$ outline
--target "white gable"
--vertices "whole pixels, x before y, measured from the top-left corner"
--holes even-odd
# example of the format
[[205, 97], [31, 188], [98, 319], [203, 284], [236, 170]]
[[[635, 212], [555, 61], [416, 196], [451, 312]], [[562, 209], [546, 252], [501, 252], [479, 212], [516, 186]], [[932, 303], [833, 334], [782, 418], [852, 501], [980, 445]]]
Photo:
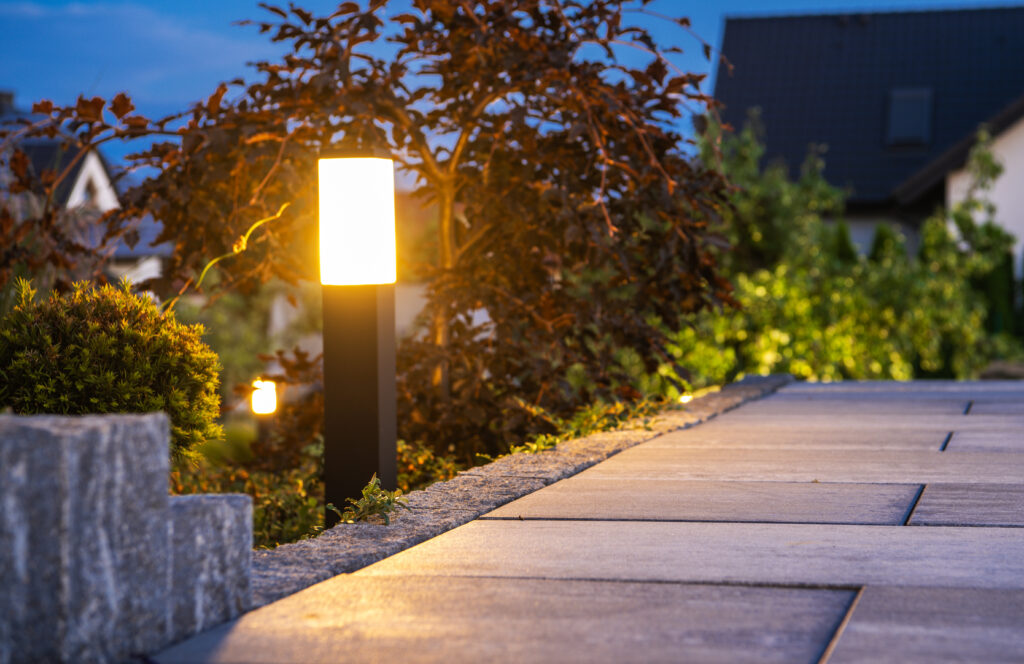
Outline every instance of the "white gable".
[[[1014, 249], [1014, 273], [1017, 278], [1021, 278], [1024, 259], [1024, 118], [1022, 118], [993, 138], [992, 151], [997, 161], [1003, 165], [1004, 171], [988, 194], [996, 207], [996, 220], [1016, 238]], [[946, 182], [947, 202], [948, 208], [965, 197], [971, 183], [970, 174], [964, 168], [948, 174]]]
[[69, 195], [66, 207], [72, 208], [81, 206], [92, 202], [101, 213], [120, 207], [115, 190], [100, 159], [96, 153], [91, 151], [85, 157]]

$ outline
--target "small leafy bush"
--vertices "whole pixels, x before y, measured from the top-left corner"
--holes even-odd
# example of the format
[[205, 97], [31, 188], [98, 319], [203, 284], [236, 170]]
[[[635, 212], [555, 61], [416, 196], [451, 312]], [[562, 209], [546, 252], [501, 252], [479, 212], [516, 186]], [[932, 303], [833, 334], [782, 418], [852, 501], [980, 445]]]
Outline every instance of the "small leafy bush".
[[76, 283], [68, 294], [53, 293], [49, 298], [38, 302], [29, 281], [21, 279], [17, 285], [17, 305], [0, 320], [0, 408], [10, 407], [17, 414], [81, 414], [167, 412], [171, 422], [171, 453], [174, 460], [194, 457], [193, 447], [207, 439], [219, 437], [218, 357], [201, 341], [202, 327], [178, 324], [172, 312], [161, 313], [151, 299], [133, 294], [127, 281], [117, 287], [108, 285], [96, 287], [83, 282]]
[[397, 467], [398, 473], [397, 482], [400, 489], [405, 492], [423, 488], [435, 482], [451, 479], [463, 468], [452, 455], [440, 455], [421, 443], [409, 443], [400, 439], [397, 443]]
[[407, 500], [401, 497], [401, 489], [390, 491], [382, 488], [379, 478], [374, 474], [369, 482], [362, 490], [362, 496], [358, 499], [350, 498], [346, 501], [352, 504], [340, 515], [343, 523], [354, 523], [358, 521], [368, 521], [378, 518], [382, 519], [385, 525], [390, 525], [390, 513], [400, 507], [408, 510]]
[[172, 494], [215, 493], [245, 493], [253, 498], [253, 535], [255, 548], [272, 548], [278, 545], [315, 536], [323, 530], [324, 520], [323, 487], [319, 472], [319, 463], [312, 459], [306, 459], [300, 466], [291, 469], [274, 471], [257, 470], [234, 466], [221, 466], [203, 459], [197, 464], [181, 464], [171, 473], [170, 488]]

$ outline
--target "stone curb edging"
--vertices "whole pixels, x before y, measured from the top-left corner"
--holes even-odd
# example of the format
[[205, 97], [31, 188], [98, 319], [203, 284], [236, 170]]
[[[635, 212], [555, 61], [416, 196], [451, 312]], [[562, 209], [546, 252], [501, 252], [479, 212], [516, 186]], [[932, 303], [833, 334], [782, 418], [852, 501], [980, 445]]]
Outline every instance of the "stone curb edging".
[[339, 574], [352, 572], [470, 521], [502, 505], [583, 470], [621, 451], [669, 432], [694, 426], [747, 402], [772, 393], [794, 380], [790, 375], [752, 376], [694, 400], [683, 409], [665, 411], [644, 424], [633, 422], [634, 428], [624, 428], [559, 443], [555, 449], [536, 454], [515, 454], [462, 472], [454, 478], [407, 494], [410, 510], [400, 510], [390, 526], [363, 523], [338, 525], [314, 538], [280, 546], [274, 549], [254, 552], [252, 574], [253, 608], [257, 608]]
[[250, 496], [237, 494], [168, 496], [170, 423], [165, 413], [67, 416], [59, 415], [0, 415], [0, 649], [0, 662], [120, 662], [133, 655], [161, 648], [242, 614], [250, 607], [250, 567], [252, 543], [252, 509]]

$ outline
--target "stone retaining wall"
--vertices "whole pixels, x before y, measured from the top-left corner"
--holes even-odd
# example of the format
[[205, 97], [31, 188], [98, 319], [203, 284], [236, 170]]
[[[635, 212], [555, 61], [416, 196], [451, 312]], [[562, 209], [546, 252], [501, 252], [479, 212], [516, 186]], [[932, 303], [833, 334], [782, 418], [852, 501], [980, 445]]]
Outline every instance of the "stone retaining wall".
[[251, 501], [246, 495], [168, 497], [169, 425], [164, 414], [67, 417], [57, 416], [0, 416], [0, 662], [121, 662], [131, 655], [151, 652], [240, 614], [251, 606]]

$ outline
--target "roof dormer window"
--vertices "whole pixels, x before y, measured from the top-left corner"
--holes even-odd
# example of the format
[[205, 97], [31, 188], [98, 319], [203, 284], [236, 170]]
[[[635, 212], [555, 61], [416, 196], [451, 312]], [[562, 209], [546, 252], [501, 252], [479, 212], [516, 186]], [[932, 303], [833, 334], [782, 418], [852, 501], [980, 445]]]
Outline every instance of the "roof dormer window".
[[886, 132], [886, 144], [893, 147], [904, 146], [925, 146], [930, 142], [932, 125], [932, 88], [895, 88], [890, 90]]

